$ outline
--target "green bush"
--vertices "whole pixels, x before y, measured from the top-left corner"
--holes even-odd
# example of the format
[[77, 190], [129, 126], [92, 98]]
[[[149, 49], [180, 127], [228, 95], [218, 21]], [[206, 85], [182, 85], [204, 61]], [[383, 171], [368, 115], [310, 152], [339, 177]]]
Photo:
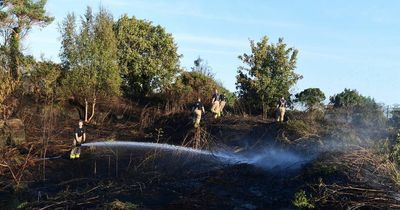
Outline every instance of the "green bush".
[[114, 201], [105, 205], [105, 207], [101, 209], [108, 210], [134, 210], [139, 208], [138, 205], [128, 202], [124, 202], [117, 200]]
[[394, 162], [396, 162], [397, 165], [400, 165], [400, 130], [399, 130], [397, 135], [396, 142], [393, 147], [391, 155]]
[[296, 99], [294, 100], [297, 102], [299, 102], [307, 107], [308, 110], [315, 110], [321, 107], [323, 107], [323, 102], [325, 99], [326, 98], [324, 93], [318, 88], [308, 88], [299, 93], [295, 95]]
[[43, 100], [47, 98], [55, 95], [59, 87], [58, 80], [61, 74], [61, 66], [50, 61], [43, 61], [41, 62], [37, 62], [34, 66], [29, 76], [27, 81], [30, 88], [29, 92], [38, 100]]
[[294, 200], [292, 201], [293, 205], [299, 209], [314, 209], [315, 207], [310, 201], [307, 197], [305, 192], [306, 191], [302, 190], [296, 193], [295, 194]]
[[391, 122], [392, 126], [394, 126], [396, 128], [400, 128], [400, 107], [395, 107], [391, 112], [392, 116], [391, 118]]
[[122, 86], [125, 96], [130, 97], [137, 97], [142, 98], [150, 95], [155, 92], [162, 92], [168, 89], [175, 77], [180, 71], [179, 60], [180, 56], [177, 51], [177, 46], [171, 34], [166, 31], [162, 26], [153, 24], [151, 21], [141, 20], [134, 17], [130, 17], [123, 15], [119, 20], [114, 23], [114, 32], [116, 36], [118, 49], [117, 53], [119, 68], [120, 68], [123, 80]]
[[211, 102], [211, 98], [215, 88], [219, 89], [219, 92], [224, 94], [227, 100], [228, 105], [232, 105], [236, 99], [235, 98], [234, 94], [230, 92], [221, 85], [210, 76], [203, 74], [202, 72], [194, 71], [189, 72], [185, 71], [180, 74], [173, 85], [171, 90], [172, 94], [176, 99], [181, 104], [191, 103], [197, 100], [197, 97], [200, 97], [202, 99], [203, 103], [207, 103]]

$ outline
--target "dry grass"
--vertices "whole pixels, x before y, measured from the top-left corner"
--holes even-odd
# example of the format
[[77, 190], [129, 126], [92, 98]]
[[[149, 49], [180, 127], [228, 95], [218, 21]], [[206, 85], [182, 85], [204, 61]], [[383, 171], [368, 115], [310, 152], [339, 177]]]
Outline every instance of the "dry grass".
[[324, 164], [334, 165], [340, 168], [340, 173], [344, 176], [347, 181], [343, 183], [337, 182], [330, 184], [326, 184], [321, 178], [318, 184], [312, 186], [314, 192], [318, 195], [314, 201], [322, 206], [335, 206], [348, 209], [358, 209], [364, 207], [368, 208], [391, 209], [399, 209], [400, 205], [398, 189], [398, 184], [400, 172], [394, 164], [381, 156], [368, 149], [360, 148], [358, 149], [336, 157]]

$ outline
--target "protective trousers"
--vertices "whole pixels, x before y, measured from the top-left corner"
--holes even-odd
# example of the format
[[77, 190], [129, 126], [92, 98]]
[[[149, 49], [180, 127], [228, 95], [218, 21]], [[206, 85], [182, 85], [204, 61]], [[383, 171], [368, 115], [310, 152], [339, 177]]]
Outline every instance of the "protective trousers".
[[220, 105], [219, 101], [215, 101], [212, 106], [211, 111], [212, 112], [218, 116], [219, 114], [220, 109]]
[[222, 113], [225, 105], [226, 103], [226, 101], [221, 101], [220, 103], [219, 112]]
[[286, 108], [284, 107], [279, 107], [279, 113], [277, 121], [279, 122], [283, 122], [284, 121], [284, 117]]
[[74, 139], [73, 148], [71, 151], [70, 157], [71, 159], [75, 158], [79, 158], [80, 157], [81, 149], [82, 137], [78, 137], [78, 139]]
[[199, 109], [195, 109], [194, 111], [196, 116], [195, 121], [195, 127], [199, 126], [201, 119], [202, 115], [202, 111]]

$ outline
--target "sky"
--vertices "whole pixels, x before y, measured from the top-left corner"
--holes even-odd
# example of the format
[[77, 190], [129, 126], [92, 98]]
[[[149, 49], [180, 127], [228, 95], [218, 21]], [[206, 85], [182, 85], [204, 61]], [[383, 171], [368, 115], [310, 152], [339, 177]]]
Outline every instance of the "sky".
[[304, 0], [300, 1], [290, 0], [251, 0], [245, 1], [231, 0], [106, 0], [48, 0], [46, 8], [49, 14], [55, 17], [55, 22], [43, 29], [34, 28], [24, 41], [25, 53], [59, 62], [60, 42], [59, 23], [71, 12], [82, 16], [87, 6], [91, 6], [96, 12], [100, 6], [109, 10], [117, 20], [122, 14], [152, 21], [156, 25], [161, 25], [173, 36], [178, 48], [178, 53], [183, 55], [180, 62], [182, 67], [189, 69], [193, 66], [193, 61], [199, 56], [206, 61], [216, 75], [217, 80], [230, 90], [235, 91], [237, 68], [243, 64], [237, 57], [250, 51], [249, 40], [259, 41], [263, 36], [269, 36], [270, 42], [276, 43], [281, 36], [289, 47], [293, 47], [299, 50], [296, 72], [304, 76], [293, 88], [291, 93], [297, 93], [307, 88], [320, 88], [328, 98], [344, 90], [344, 88], [356, 89], [363, 95], [373, 97], [377, 102], [391, 105], [400, 103], [400, 14], [400, 1], [394, 0], [379, 1], [375, 0]]

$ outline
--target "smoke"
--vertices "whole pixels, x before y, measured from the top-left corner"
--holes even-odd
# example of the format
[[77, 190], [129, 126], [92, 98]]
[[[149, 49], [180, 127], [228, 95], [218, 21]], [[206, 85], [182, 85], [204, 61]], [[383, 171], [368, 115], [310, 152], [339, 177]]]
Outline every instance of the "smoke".
[[273, 146], [269, 146], [262, 149], [237, 153], [231, 151], [221, 150], [217, 147], [214, 151], [202, 150], [185, 147], [166, 144], [162, 144], [145, 142], [131, 142], [111, 141], [109, 142], [96, 142], [86, 143], [81, 145], [87, 147], [107, 147], [105, 148], [115, 147], [129, 149], [135, 149], [158, 150], [166, 152], [171, 152], [179, 154], [196, 155], [207, 156], [215, 158], [223, 162], [231, 164], [250, 164], [267, 170], [292, 169], [298, 169], [305, 163], [311, 160], [312, 158], [290, 150]]
[[228, 161], [232, 163], [244, 163], [254, 165], [261, 168], [269, 170], [273, 170], [296, 169], [301, 168], [302, 165], [308, 162], [313, 159], [313, 156], [308, 156], [292, 151], [282, 148], [272, 146], [270, 147], [266, 147], [262, 149], [258, 149], [257, 151], [248, 151], [241, 153], [217, 153], [216, 157], [217, 156]]

